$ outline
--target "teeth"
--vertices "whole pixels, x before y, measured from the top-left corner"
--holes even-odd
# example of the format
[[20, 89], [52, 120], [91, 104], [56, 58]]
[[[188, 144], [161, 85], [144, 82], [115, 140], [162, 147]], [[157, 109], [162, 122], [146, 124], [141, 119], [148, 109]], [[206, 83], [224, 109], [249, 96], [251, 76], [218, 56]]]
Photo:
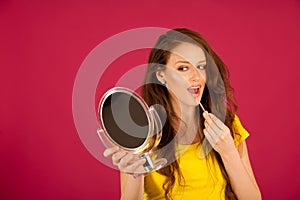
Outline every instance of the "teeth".
[[199, 86], [195, 86], [191, 87], [191, 89], [199, 89], [201, 87]]
[[188, 91], [193, 94], [199, 93], [197, 92], [200, 90], [200, 86], [194, 86], [189, 88], [188, 87]]
[[201, 86], [192, 86], [187, 89], [192, 95], [195, 95], [199, 93]]

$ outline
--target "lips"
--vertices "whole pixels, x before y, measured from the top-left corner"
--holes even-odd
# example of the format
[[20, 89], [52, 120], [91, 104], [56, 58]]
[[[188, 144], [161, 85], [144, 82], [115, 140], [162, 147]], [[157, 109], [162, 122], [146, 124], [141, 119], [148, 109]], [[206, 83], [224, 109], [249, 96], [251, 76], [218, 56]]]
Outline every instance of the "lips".
[[196, 86], [192, 86], [188, 88], [187, 89], [189, 93], [192, 93], [190, 94], [194, 97], [198, 97], [200, 94], [200, 90], [201, 86], [199, 85], [194, 85]]

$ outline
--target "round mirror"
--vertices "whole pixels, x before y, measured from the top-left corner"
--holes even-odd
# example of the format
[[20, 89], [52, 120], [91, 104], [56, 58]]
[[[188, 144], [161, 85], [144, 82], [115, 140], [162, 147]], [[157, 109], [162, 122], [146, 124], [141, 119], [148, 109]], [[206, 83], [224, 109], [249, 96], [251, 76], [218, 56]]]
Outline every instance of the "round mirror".
[[162, 128], [161, 121], [156, 111], [151, 105], [150, 109], [143, 99], [136, 93], [127, 88], [120, 87], [116, 87], [107, 91], [102, 97], [99, 104], [98, 115], [101, 128], [97, 131], [102, 142], [107, 148], [113, 145], [119, 146], [122, 150], [136, 154], [139, 154], [140, 157], [146, 158], [146, 162], [144, 165], [146, 172], [152, 171], [162, 167], [166, 162], [161, 160], [154, 162], [151, 153], [156, 147], [160, 141], [162, 133]]

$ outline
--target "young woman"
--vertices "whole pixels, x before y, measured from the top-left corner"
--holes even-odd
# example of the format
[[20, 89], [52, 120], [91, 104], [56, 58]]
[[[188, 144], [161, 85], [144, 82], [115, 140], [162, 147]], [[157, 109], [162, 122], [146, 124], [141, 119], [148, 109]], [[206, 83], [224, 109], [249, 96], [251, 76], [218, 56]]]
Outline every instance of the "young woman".
[[[144, 176], [133, 177], [130, 173], [142, 167], [145, 160], [134, 161], [134, 156], [115, 147], [104, 150], [104, 155], [112, 157], [113, 162], [121, 171], [121, 199], [225, 199], [254, 200], [262, 198], [252, 170], [248, 155], [245, 139], [249, 136], [248, 132], [244, 129], [235, 113], [237, 109], [233, 96], [233, 90], [229, 81], [229, 73], [225, 65], [200, 34], [188, 29], [181, 28], [169, 31], [165, 34], [160, 36], [150, 54], [148, 67], [142, 88], [142, 96], [149, 105], [158, 104], [163, 106], [166, 112], [167, 118], [163, 128], [162, 138], [158, 146], [163, 157], [173, 162], [161, 169]], [[212, 151], [208, 147], [205, 157], [199, 157], [204, 141], [208, 141]], [[181, 156], [176, 156], [176, 152], [185, 149]], [[208, 112], [203, 112], [200, 107], [200, 102]]]

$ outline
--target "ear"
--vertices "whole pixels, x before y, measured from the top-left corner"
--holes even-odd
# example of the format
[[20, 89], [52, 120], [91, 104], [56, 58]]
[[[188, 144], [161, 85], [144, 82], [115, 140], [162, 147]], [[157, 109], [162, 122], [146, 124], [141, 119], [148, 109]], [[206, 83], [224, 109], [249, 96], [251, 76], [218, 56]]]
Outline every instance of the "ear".
[[165, 74], [164, 71], [160, 70], [157, 70], [156, 72], [156, 76], [158, 80], [161, 84], [165, 84], [166, 82], [165, 78]]

